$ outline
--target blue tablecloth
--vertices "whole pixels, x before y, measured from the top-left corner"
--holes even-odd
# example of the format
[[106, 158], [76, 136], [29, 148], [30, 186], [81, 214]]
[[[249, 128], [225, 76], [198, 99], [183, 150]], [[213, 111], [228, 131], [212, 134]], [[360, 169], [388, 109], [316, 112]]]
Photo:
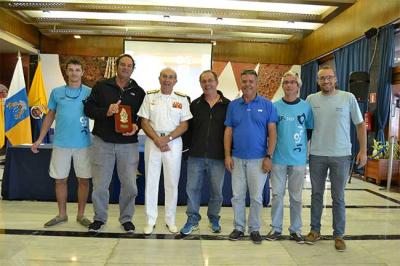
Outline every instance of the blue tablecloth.
[[[40, 152], [36, 154], [31, 153], [29, 146], [21, 146], [9, 147], [7, 151], [5, 169], [4, 169], [2, 185], [2, 198], [8, 200], [27, 200], [50, 201], [55, 201], [54, 180], [50, 177], [48, 172], [51, 154], [52, 146], [48, 144], [40, 146]], [[136, 204], [144, 204], [144, 194], [145, 188], [143, 147], [141, 148], [137, 179], [138, 195], [136, 199]], [[186, 161], [182, 161], [182, 165], [178, 196], [178, 205], [186, 205]], [[73, 202], [77, 200], [77, 181], [72, 167], [68, 180], [68, 201]], [[119, 197], [120, 185], [116, 169], [114, 169], [113, 179], [110, 185], [110, 203], [117, 203]], [[231, 199], [232, 195], [230, 174], [226, 172], [223, 189], [223, 206], [231, 206]], [[204, 182], [202, 192], [202, 205], [206, 205], [208, 201], [208, 181]], [[164, 203], [164, 194], [163, 177], [160, 178], [159, 201], [160, 206]], [[268, 205], [269, 201], [269, 182], [266, 183], [264, 197], [264, 206]]]

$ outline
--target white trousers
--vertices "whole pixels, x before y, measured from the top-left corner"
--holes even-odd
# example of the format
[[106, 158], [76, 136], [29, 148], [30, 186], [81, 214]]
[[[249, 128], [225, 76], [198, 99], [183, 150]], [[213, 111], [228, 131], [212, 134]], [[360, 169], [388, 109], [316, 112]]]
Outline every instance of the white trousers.
[[159, 148], [154, 143], [150, 138], [146, 138], [145, 145], [145, 178], [146, 182], [145, 187], [145, 210], [147, 217], [147, 224], [152, 225], [156, 224], [158, 213], [157, 204], [158, 206], [158, 193], [161, 168], [163, 165], [165, 199], [165, 221], [167, 225], [175, 225], [176, 211], [178, 192], [178, 186], [181, 166], [182, 148], [182, 139], [179, 137], [169, 142], [170, 151], [166, 152], [161, 152]]

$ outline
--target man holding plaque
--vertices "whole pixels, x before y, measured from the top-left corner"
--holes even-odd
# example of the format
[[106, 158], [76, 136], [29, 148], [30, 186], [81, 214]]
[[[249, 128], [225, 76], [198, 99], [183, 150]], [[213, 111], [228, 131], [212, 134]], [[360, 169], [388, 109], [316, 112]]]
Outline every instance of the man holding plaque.
[[109, 187], [112, 177], [115, 164], [117, 164], [117, 169], [119, 178], [121, 185], [119, 201], [120, 211], [119, 221], [125, 231], [130, 233], [134, 232], [135, 227], [131, 221], [134, 213], [135, 203], [135, 199], [137, 194], [136, 173], [139, 160], [137, 132], [139, 128], [137, 113], [143, 101], [145, 94], [144, 90], [130, 77], [134, 69], [135, 63], [132, 57], [128, 54], [121, 54], [116, 61], [117, 75], [112, 78], [98, 81], [93, 88], [90, 96], [85, 103], [85, 114], [89, 117], [95, 120], [93, 131], [92, 164], [93, 186], [92, 198], [94, 210], [94, 221], [89, 227], [89, 232], [97, 232], [101, 230], [105, 224], [108, 217], [107, 213], [109, 200]]
[[173, 88], [177, 81], [177, 76], [175, 71], [170, 68], [165, 68], [160, 72], [159, 81], [161, 86], [160, 90], [149, 91], [146, 96], [138, 114], [141, 118], [141, 122], [142, 128], [147, 136], [145, 143], [145, 168], [146, 178], [145, 201], [145, 210], [147, 217], [147, 224], [144, 229], [144, 234], [150, 235], [154, 230], [158, 213], [157, 208], [159, 183], [161, 168], [163, 165], [165, 196], [165, 222], [168, 229], [171, 233], [177, 233], [178, 230], [175, 223], [175, 219], [181, 163], [182, 151], [182, 142], [181, 135], [188, 129], [188, 120], [192, 118], [189, 107], [189, 103], [185, 95], [177, 92], [173, 92]]

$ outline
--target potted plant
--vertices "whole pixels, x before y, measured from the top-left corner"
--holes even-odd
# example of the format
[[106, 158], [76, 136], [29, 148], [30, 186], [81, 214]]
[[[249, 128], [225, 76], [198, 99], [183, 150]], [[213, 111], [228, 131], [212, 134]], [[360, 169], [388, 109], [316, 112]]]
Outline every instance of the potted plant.
[[[390, 147], [389, 142], [383, 143], [374, 139], [372, 147], [373, 149], [372, 153], [369, 157], [365, 169], [365, 178], [367, 179], [369, 178], [374, 179], [377, 185], [381, 185], [380, 184], [382, 180], [387, 180], [387, 176], [388, 170]], [[399, 182], [400, 153], [399, 144], [395, 142], [394, 147], [392, 173], [392, 182]]]

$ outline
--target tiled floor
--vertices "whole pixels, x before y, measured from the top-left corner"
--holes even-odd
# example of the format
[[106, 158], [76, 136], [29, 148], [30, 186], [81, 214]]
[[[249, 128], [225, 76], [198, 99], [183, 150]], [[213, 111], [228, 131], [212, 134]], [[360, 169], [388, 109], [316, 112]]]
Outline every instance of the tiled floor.
[[[333, 242], [329, 237], [332, 233], [330, 193], [326, 192], [325, 199], [328, 207], [324, 210], [322, 222], [322, 234], [328, 238], [312, 246], [305, 244], [301, 245], [289, 240], [271, 242], [265, 241], [260, 245], [254, 245], [246, 238], [241, 241], [232, 242], [226, 239], [232, 228], [232, 208], [223, 207], [221, 221], [223, 228], [221, 234], [214, 234], [209, 231], [206, 219], [201, 222], [199, 231], [186, 238], [168, 233], [163, 221], [164, 212], [162, 207], [159, 208], [159, 217], [155, 234], [147, 238], [141, 233], [145, 223], [143, 206], [137, 206], [134, 222], [137, 234], [131, 235], [124, 234], [118, 222], [118, 205], [110, 205], [108, 223], [103, 232], [94, 236], [87, 233], [85, 228], [75, 222], [76, 204], [68, 204], [69, 222], [50, 229], [43, 229], [43, 223], [57, 214], [55, 202], [0, 201], [0, 265], [211, 265], [389, 265], [400, 265], [400, 194], [396, 192], [388, 192], [375, 185], [353, 178], [346, 191], [347, 215], [346, 237], [348, 249], [341, 254], [334, 249]], [[303, 194], [303, 232], [307, 233], [309, 229], [310, 201], [310, 193], [309, 182], [307, 182]], [[269, 231], [270, 215], [270, 207], [263, 211], [263, 236]], [[182, 226], [186, 220], [185, 207], [179, 206], [177, 214], [178, 226]], [[285, 207], [284, 228], [288, 227], [289, 209]], [[92, 218], [93, 212], [91, 203], [87, 208], [87, 215]], [[206, 208], [201, 208], [201, 215], [206, 218]]]

